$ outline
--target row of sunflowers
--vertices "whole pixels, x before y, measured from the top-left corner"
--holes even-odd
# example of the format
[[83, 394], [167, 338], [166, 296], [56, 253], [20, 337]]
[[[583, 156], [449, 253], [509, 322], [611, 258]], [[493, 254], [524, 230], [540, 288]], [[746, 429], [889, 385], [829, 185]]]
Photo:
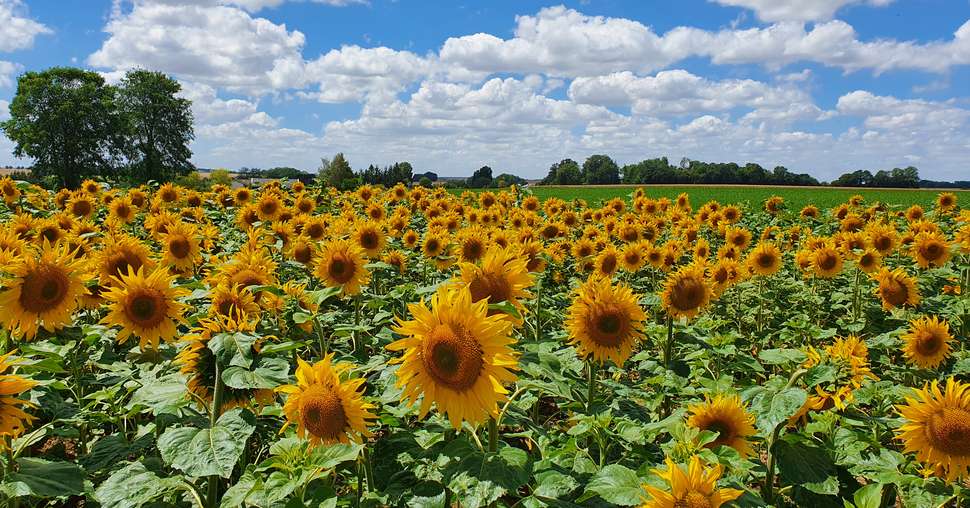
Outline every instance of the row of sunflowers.
[[5, 178], [0, 190], [0, 447], [3, 451], [0, 497], [30, 506], [641, 506], [652, 507], [784, 506], [909, 507], [964, 506], [970, 499], [970, 298], [970, 210], [961, 210], [956, 193], [940, 193], [933, 207], [867, 202], [859, 195], [829, 211], [810, 205], [795, 211], [777, 196], [755, 205], [648, 198], [642, 190], [602, 203], [535, 198], [526, 190], [452, 194], [440, 188], [364, 187], [350, 193], [286, 182], [199, 192], [168, 184], [119, 189], [95, 180], [56, 193]]

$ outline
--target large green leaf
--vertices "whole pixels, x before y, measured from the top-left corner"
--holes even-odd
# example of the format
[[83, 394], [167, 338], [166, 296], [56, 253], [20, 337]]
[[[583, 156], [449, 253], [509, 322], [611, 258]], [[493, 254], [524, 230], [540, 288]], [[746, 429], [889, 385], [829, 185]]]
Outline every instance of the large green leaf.
[[176, 492], [183, 485], [181, 480], [177, 477], [161, 478], [154, 473], [146, 469], [142, 462], [131, 463], [117, 471], [104, 481], [95, 491], [95, 498], [101, 504], [102, 508], [137, 508]]
[[618, 464], [613, 464], [605, 467], [597, 473], [589, 482], [586, 487], [586, 493], [581, 500], [587, 500], [592, 497], [591, 493], [597, 495], [607, 502], [623, 506], [631, 506], [640, 504], [643, 500], [644, 492], [641, 486], [641, 482], [635, 471]]
[[251, 370], [238, 366], [229, 366], [222, 374], [222, 379], [226, 386], [238, 389], [252, 388], [261, 389], [268, 389], [289, 383], [289, 365], [287, 361], [281, 358], [267, 358], [259, 360], [257, 368]]
[[791, 439], [787, 437], [775, 443], [774, 450], [782, 483], [788, 485], [798, 485], [816, 494], [829, 495], [836, 495], [839, 491], [839, 483], [836, 476], [837, 470], [836, 465], [823, 449], [795, 439]]
[[150, 408], [155, 416], [166, 413], [178, 414], [181, 408], [189, 404], [190, 400], [186, 391], [186, 378], [177, 372], [163, 377], [144, 382], [135, 392], [127, 406], [128, 409], [142, 406]]
[[770, 435], [778, 425], [793, 416], [804, 404], [807, 399], [807, 394], [805, 390], [795, 387], [789, 387], [779, 391], [765, 390], [757, 394], [751, 401], [751, 407], [757, 416], [757, 427], [766, 435]]
[[253, 344], [258, 340], [256, 336], [238, 332], [234, 333], [221, 333], [216, 335], [208, 342], [207, 346], [213, 353], [222, 366], [227, 368], [231, 366], [236, 366], [248, 369], [252, 366], [253, 360]]
[[224, 413], [217, 421], [215, 425], [209, 428], [179, 427], [167, 429], [158, 440], [158, 448], [165, 462], [191, 476], [197, 477], [214, 475], [229, 478], [238, 459], [255, 427], [255, 418], [249, 411], [237, 408]]
[[37, 458], [22, 457], [17, 459], [18, 471], [3, 480], [4, 482], [0, 488], [5, 494], [11, 497], [33, 496], [38, 497], [62, 497], [80, 494], [84, 491], [84, 470], [72, 463], [60, 461], [49, 461]]

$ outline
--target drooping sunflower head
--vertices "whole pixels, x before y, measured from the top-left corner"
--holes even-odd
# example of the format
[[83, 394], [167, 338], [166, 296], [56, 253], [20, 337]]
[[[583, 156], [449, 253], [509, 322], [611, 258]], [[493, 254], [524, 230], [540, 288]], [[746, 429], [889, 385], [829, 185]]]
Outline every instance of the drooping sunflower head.
[[905, 342], [902, 352], [909, 362], [923, 368], [933, 369], [943, 363], [950, 354], [952, 337], [949, 330], [949, 325], [945, 320], [941, 320], [936, 316], [924, 316], [910, 322], [909, 331], [901, 337]]
[[649, 496], [641, 508], [718, 508], [744, 494], [742, 490], [717, 487], [717, 482], [721, 475], [722, 468], [718, 463], [709, 469], [702, 462], [698, 455], [691, 458], [686, 471], [669, 458], [665, 459], [667, 470], [655, 469], [651, 471], [667, 483], [669, 490], [664, 490], [648, 485], [643, 486]]
[[361, 388], [366, 380], [362, 378], [348, 376], [352, 365], [345, 363], [336, 363], [332, 360], [335, 354], [331, 353], [312, 365], [299, 358], [296, 374], [297, 384], [276, 387], [276, 391], [288, 395], [282, 409], [287, 420], [284, 428], [295, 423], [297, 436], [309, 441], [311, 447], [341, 442], [359, 441], [363, 438], [371, 436], [368, 426], [377, 416], [370, 412], [376, 406], [364, 401]]
[[920, 294], [917, 286], [916, 279], [906, 274], [901, 267], [891, 270], [885, 266], [872, 277], [879, 283], [874, 293], [881, 298], [883, 308], [887, 311], [904, 306], [913, 307], [920, 302]]
[[391, 250], [383, 256], [382, 261], [397, 269], [398, 273], [403, 274], [407, 271], [407, 256], [400, 250]]
[[716, 440], [706, 446], [712, 448], [723, 445], [735, 448], [744, 458], [754, 452], [747, 438], [757, 433], [754, 424], [754, 416], [750, 414], [738, 395], [723, 395], [719, 394], [712, 398], [707, 397], [704, 402], [691, 405], [688, 409], [690, 415], [687, 421], [688, 426], [707, 431], [715, 432], [719, 435]]
[[[464, 262], [460, 264], [460, 279], [469, 289], [474, 303], [484, 300], [491, 304], [506, 302], [517, 308], [522, 313], [525, 308], [521, 300], [531, 298], [528, 288], [534, 284], [534, 278], [527, 268], [527, 258], [515, 249], [493, 246], [485, 252], [480, 264]], [[490, 310], [489, 315], [499, 314], [506, 315], [519, 325], [522, 319], [515, 319], [508, 315], [496, 310]]]
[[33, 339], [40, 328], [50, 331], [56, 330], [70, 323], [79, 304], [80, 297], [87, 293], [84, 283], [86, 268], [83, 260], [75, 258], [65, 245], [60, 244], [53, 246], [46, 242], [36, 253], [27, 251], [17, 261], [12, 261], [6, 270], [13, 280], [5, 281], [6, 288], [0, 295], [0, 321], [13, 336], [22, 336], [28, 340]]
[[359, 293], [362, 286], [367, 284], [370, 280], [370, 272], [365, 267], [366, 262], [363, 251], [356, 244], [346, 240], [336, 239], [322, 245], [318, 252], [314, 274], [329, 287], [341, 287], [341, 293], [351, 295]]
[[167, 342], [174, 340], [179, 324], [186, 324], [183, 316], [188, 307], [176, 299], [188, 295], [187, 290], [173, 286], [172, 276], [163, 268], [158, 268], [147, 275], [143, 266], [136, 271], [129, 268], [129, 273], [116, 278], [115, 284], [103, 294], [110, 312], [101, 320], [105, 325], [122, 327], [117, 334], [117, 340], [123, 344], [133, 335], [138, 336], [141, 349], [157, 349], [161, 339]]
[[927, 469], [950, 481], [967, 477], [970, 472], [970, 384], [963, 383], [950, 376], [946, 382], [945, 388], [941, 390], [938, 381], [934, 380], [931, 385], [924, 385], [923, 389], [915, 391], [914, 397], [908, 397], [905, 404], [897, 408], [906, 421], [901, 427], [896, 430], [898, 439], [904, 442], [904, 453], [915, 453], [917, 458]]
[[407, 305], [414, 319], [407, 321], [399, 320], [399, 325], [393, 331], [405, 337], [387, 346], [389, 350], [404, 352], [403, 356], [391, 361], [402, 364], [397, 371], [397, 385], [403, 388], [402, 399], [412, 404], [421, 399], [420, 415], [423, 419], [433, 404], [446, 415], [454, 428], [459, 429], [463, 420], [475, 426], [498, 414], [498, 402], [506, 399], [507, 391], [503, 386], [516, 380], [513, 370], [517, 370], [517, 356], [511, 347], [515, 340], [511, 336], [512, 324], [502, 316], [488, 316], [487, 301], [473, 302], [470, 291], [464, 286], [450, 285], [441, 287], [432, 297], [430, 308], [423, 302]]
[[569, 336], [569, 342], [577, 348], [578, 355], [582, 358], [592, 357], [594, 361], [604, 365], [609, 359], [621, 368], [636, 345], [643, 337], [643, 324], [646, 316], [630, 288], [624, 285], [613, 285], [608, 278], [594, 276], [578, 288], [569, 310], [566, 326]]
[[712, 290], [706, 282], [703, 265], [692, 264], [683, 267], [666, 279], [661, 297], [664, 309], [671, 317], [676, 318], [684, 317], [689, 319], [695, 317], [710, 301]]

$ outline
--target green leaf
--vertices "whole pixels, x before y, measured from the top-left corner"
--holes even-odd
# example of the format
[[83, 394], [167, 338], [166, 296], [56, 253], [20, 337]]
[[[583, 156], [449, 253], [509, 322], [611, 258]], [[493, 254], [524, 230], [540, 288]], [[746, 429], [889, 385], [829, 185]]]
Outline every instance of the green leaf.
[[883, 485], [876, 483], [871, 483], [857, 490], [853, 496], [853, 502], [856, 508], [880, 508], [882, 497]]
[[6, 478], [0, 490], [12, 497], [32, 496], [45, 498], [52, 497], [64, 497], [83, 493], [85, 473], [78, 465], [61, 461], [49, 461], [37, 458], [22, 457], [17, 459], [18, 471]]
[[140, 406], [144, 406], [150, 408], [155, 416], [162, 414], [179, 414], [181, 408], [191, 403], [186, 391], [186, 380], [184, 376], [178, 373], [174, 373], [155, 380], [145, 381], [143, 385], [136, 390], [126, 408], [131, 409]]
[[813, 367], [808, 370], [804, 377], [804, 380], [809, 388], [813, 387], [820, 384], [831, 383], [835, 382], [836, 377], [838, 373], [838, 369], [835, 365], [827, 364], [821, 364]]
[[258, 367], [252, 370], [237, 366], [229, 366], [222, 374], [222, 379], [226, 386], [237, 389], [255, 388], [260, 389], [268, 389], [289, 383], [289, 365], [287, 361], [281, 358], [268, 358], [260, 360]]
[[137, 508], [152, 502], [164, 496], [172, 494], [181, 488], [182, 482], [178, 477], [160, 478], [155, 473], [148, 471], [142, 463], [134, 462], [118, 470], [104, 481], [97, 489], [94, 494], [95, 499], [101, 504], [102, 508]]
[[784, 348], [782, 349], [766, 349], [759, 352], [758, 357], [762, 363], [772, 365], [778, 365], [790, 363], [801, 363], [805, 361], [806, 356], [801, 350]]
[[773, 451], [776, 455], [780, 478], [783, 484], [798, 485], [816, 494], [829, 495], [836, 495], [839, 491], [839, 484], [836, 474], [836, 466], [824, 449], [790, 439], [786, 437], [775, 443]]
[[247, 369], [251, 367], [253, 360], [253, 354], [252, 347], [258, 337], [251, 335], [237, 332], [235, 333], [221, 333], [214, 336], [208, 343], [208, 347], [216, 357], [220, 364], [226, 367], [233, 366], [239, 366]]
[[639, 477], [633, 470], [617, 464], [613, 464], [605, 467], [597, 473], [588, 483], [586, 489], [587, 495], [582, 496], [581, 501], [590, 499], [589, 493], [593, 493], [609, 503], [624, 506], [631, 506], [640, 504], [644, 494]]
[[224, 413], [211, 428], [180, 427], [167, 429], [158, 440], [158, 448], [166, 463], [190, 476], [196, 477], [218, 475], [224, 478], [229, 478], [238, 459], [255, 427], [255, 419], [251, 412], [237, 408]]
[[804, 404], [808, 396], [805, 390], [795, 387], [789, 387], [779, 391], [765, 390], [755, 396], [752, 400], [751, 408], [757, 415], [757, 427], [766, 435], [771, 434], [778, 425], [786, 421], [798, 411]]

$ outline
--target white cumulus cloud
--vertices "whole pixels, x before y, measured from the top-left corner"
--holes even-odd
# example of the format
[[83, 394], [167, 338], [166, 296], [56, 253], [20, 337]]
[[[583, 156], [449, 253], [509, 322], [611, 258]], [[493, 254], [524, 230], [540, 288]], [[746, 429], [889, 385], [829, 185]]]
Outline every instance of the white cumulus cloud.
[[717, 3], [728, 6], [743, 7], [754, 11], [759, 19], [770, 22], [777, 21], [803, 21], [826, 20], [831, 19], [837, 11], [847, 6], [858, 5], [885, 6], [891, 4], [894, 0], [711, 0]]

